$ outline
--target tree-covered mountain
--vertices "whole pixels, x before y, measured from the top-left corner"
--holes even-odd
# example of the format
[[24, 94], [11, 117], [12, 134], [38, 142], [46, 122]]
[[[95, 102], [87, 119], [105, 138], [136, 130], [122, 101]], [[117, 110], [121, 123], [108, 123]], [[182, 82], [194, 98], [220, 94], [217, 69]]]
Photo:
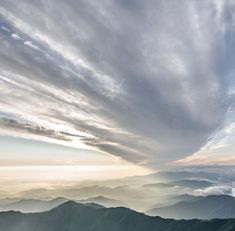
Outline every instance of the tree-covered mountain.
[[121, 202], [121, 201], [105, 197], [101, 196], [96, 196], [98, 197], [89, 198], [82, 200], [77, 200], [78, 203], [96, 203], [101, 205], [105, 207], [117, 207], [124, 206], [126, 207], [125, 203]]
[[201, 219], [224, 218], [235, 218], [235, 197], [227, 195], [211, 195], [204, 197], [199, 197], [199, 199], [195, 200], [179, 202], [173, 205], [168, 206], [159, 208], [155, 208], [148, 211], [147, 210], [147, 214], [159, 216], [167, 218], [182, 219], [191, 219], [196, 218]]
[[235, 230], [235, 219], [225, 219], [223, 220], [219, 219], [203, 221], [199, 220], [181, 220], [165, 219], [158, 217], [152, 217], [123, 207], [115, 208], [107, 208], [97, 207], [75, 203], [76, 202], [69, 201], [47, 212], [27, 214], [12, 211], [0, 213], [0, 231], [78, 231], [136, 231], [199, 231], [231, 231]]

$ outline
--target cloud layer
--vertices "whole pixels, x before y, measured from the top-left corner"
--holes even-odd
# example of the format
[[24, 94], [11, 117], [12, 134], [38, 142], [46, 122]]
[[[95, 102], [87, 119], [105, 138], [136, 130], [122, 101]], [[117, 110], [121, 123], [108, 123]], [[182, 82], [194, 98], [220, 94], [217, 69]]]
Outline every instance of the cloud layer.
[[89, 147], [141, 164], [151, 166], [182, 158], [199, 150], [222, 123], [231, 101], [229, 85], [232, 80], [233, 66], [234, 18], [232, 2], [210, 1], [205, 2], [195, 1], [105, 1], [71, 1], [47, 1], [43, 0], [35, 2], [27, 0], [16, 3], [10, 0], [2, 0], [0, 6], [0, 93], [0, 124], [3, 132], [39, 139], [47, 137], [53, 140], [62, 140], [75, 146], [81, 142]]

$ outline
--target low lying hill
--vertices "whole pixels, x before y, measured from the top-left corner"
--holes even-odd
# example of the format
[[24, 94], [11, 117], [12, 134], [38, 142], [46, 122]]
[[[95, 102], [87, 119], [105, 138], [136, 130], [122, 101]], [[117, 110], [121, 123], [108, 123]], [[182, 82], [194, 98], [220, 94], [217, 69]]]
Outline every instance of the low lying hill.
[[214, 183], [210, 181], [206, 180], [202, 180], [188, 179], [183, 179], [181, 180], [170, 182], [167, 184], [174, 186], [178, 186], [183, 187], [196, 189], [201, 188], [209, 187], [214, 185]]
[[173, 196], [169, 196], [164, 200], [161, 201], [161, 203], [157, 203], [150, 206], [149, 211], [151, 211], [153, 209], [165, 207], [173, 205], [180, 202], [191, 202], [199, 200], [205, 197], [201, 196], [195, 196], [187, 194], [180, 194], [182, 195]]
[[235, 218], [235, 197], [227, 195], [210, 195], [212, 196], [201, 197], [197, 200], [187, 201], [180, 202], [173, 205], [168, 206], [159, 208], [155, 208], [145, 212], [150, 215], [154, 215], [163, 217], [167, 218], [182, 219], [191, 219], [196, 218], [201, 219], [224, 218]]
[[187, 188], [198, 189], [212, 186], [215, 184], [212, 182], [207, 180], [203, 180], [187, 179], [180, 179], [182, 180], [168, 182], [166, 183], [158, 183], [160, 182], [148, 184], [143, 185], [144, 188], [156, 188], [160, 189], [163, 188], [168, 188], [176, 186]]
[[235, 230], [235, 219], [220, 220], [218, 219], [209, 221], [193, 220], [182, 220], [178, 221], [171, 219], [165, 219], [158, 217], [152, 217], [123, 207], [115, 208], [97, 208], [93, 206], [85, 205], [69, 201], [49, 211], [40, 213], [25, 214], [13, 211], [0, 213], [0, 231], [57, 231], [114, 231], [129, 231], [133, 230], [138, 231], [203, 231], [230, 231]]
[[46, 201], [42, 200], [28, 199], [22, 199], [18, 201], [1, 206], [0, 207], [0, 211], [9, 211], [11, 210], [18, 211], [26, 213], [39, 212], [46, 211], [58, 206], [58, 205], [62, 204], [67, 201], [68, 201], [68, 199], [61, 197], [57, 197], [57, 198], [50, 200]]

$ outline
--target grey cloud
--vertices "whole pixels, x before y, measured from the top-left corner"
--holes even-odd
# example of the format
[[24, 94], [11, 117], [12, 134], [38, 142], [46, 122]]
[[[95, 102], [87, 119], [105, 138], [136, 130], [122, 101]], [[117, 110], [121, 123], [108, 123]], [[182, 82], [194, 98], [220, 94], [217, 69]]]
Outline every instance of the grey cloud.
[[[5, 30], [0, 34], [3, 42], [0, 53], [0, 68], [26, 77], [25, 84], [30, 86], [32, 81], [51, 88], [43, 88], [34, 84], [33, 91], [24, 91], [24, 97], [17, 98], [17, 92], [22, 92], [16, 86], [7, 87], [8, 91], [3, 96], [4, 102], [0, 100], [6, 109], [7, 99], [10, 107], [13, 101], [27, 105], [25, 98], [29, 97], [28, 108], [29, 112], [34, 118], [42, 116], [49, 121], [55, 118], [77, 130], [92, 134], [93, 138], [83, 138], [84, 143], [136, 163], [144, 163], [150, 166], [184, 157], [198, 150], [218, 128], [223, 120], [230, 102], [227, 93], [230, 73], [233, 69], [226, 59], [233, 60], [234, 53], [232, 47], [234, 41], [232, 12], [228, 10], [228, 6], [235, 7], [230, 3], [224, 4], [220, 14], [213, 1], [202, 2], [196, 1], [98, 1], [40, 1], [34, 2], [25, 0], [15, 5], [14, 1], [3, 0], [0, 5], [4, 26], [10, 29], [9, 36]], [[11, 33], [18, 34], [23, 40], [18, 42], [10, 38]], [[44, 108], [37, 108], [34, 104], [43, 99]], [[28, 40], [38, 49], [23, 45]], [[19, 109], [15, 114], [21, 114]], [[23, 81], [16, 77], [19, 82]], [[54, 90], [58, 91], [55, 95]]]
[[67, 141], [71, 141], [71, 139], [69, 139], [69, 136], [73, 136], [73, 134], [71, 134], [64, 132], [55, 132], [54, 130], [46, 128], [42, 126], [38, 126], [34, 124], [32, 124], [25, 122], [7, 118], [3, 117], [0, 117], [0, 127], [3, 128], [12, 129], [15, 131], [20, 132], [24, 132], [37, 135], [44, 136], [51, 138], [63, 140]]

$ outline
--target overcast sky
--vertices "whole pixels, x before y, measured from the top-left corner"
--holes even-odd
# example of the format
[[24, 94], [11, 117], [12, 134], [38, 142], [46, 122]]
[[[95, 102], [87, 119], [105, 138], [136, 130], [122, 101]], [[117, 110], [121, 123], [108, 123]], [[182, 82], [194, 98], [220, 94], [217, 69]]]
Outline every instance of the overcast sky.
[[129, 163], [133, 168], [138, 165], [143, 166], [143, 173], [149, 168], [154, 169], [173, 164], [188, 164], [235, 163], [234, 153], [235, 149], [234, 79], [235, 41], [235, 1], [208, 0], [204, 1], [170, 0], [165, 1], [143, 0], [53, 0], [23, 1], [1, 0], [0, 9], [0, 135], [1, 163], [14, 165], [25, 164], [63, 164], [74, 163], [82, 165], [85, 158], [87, 165], [98, 164], [111, 165], [118, 162], [118, 166]]

